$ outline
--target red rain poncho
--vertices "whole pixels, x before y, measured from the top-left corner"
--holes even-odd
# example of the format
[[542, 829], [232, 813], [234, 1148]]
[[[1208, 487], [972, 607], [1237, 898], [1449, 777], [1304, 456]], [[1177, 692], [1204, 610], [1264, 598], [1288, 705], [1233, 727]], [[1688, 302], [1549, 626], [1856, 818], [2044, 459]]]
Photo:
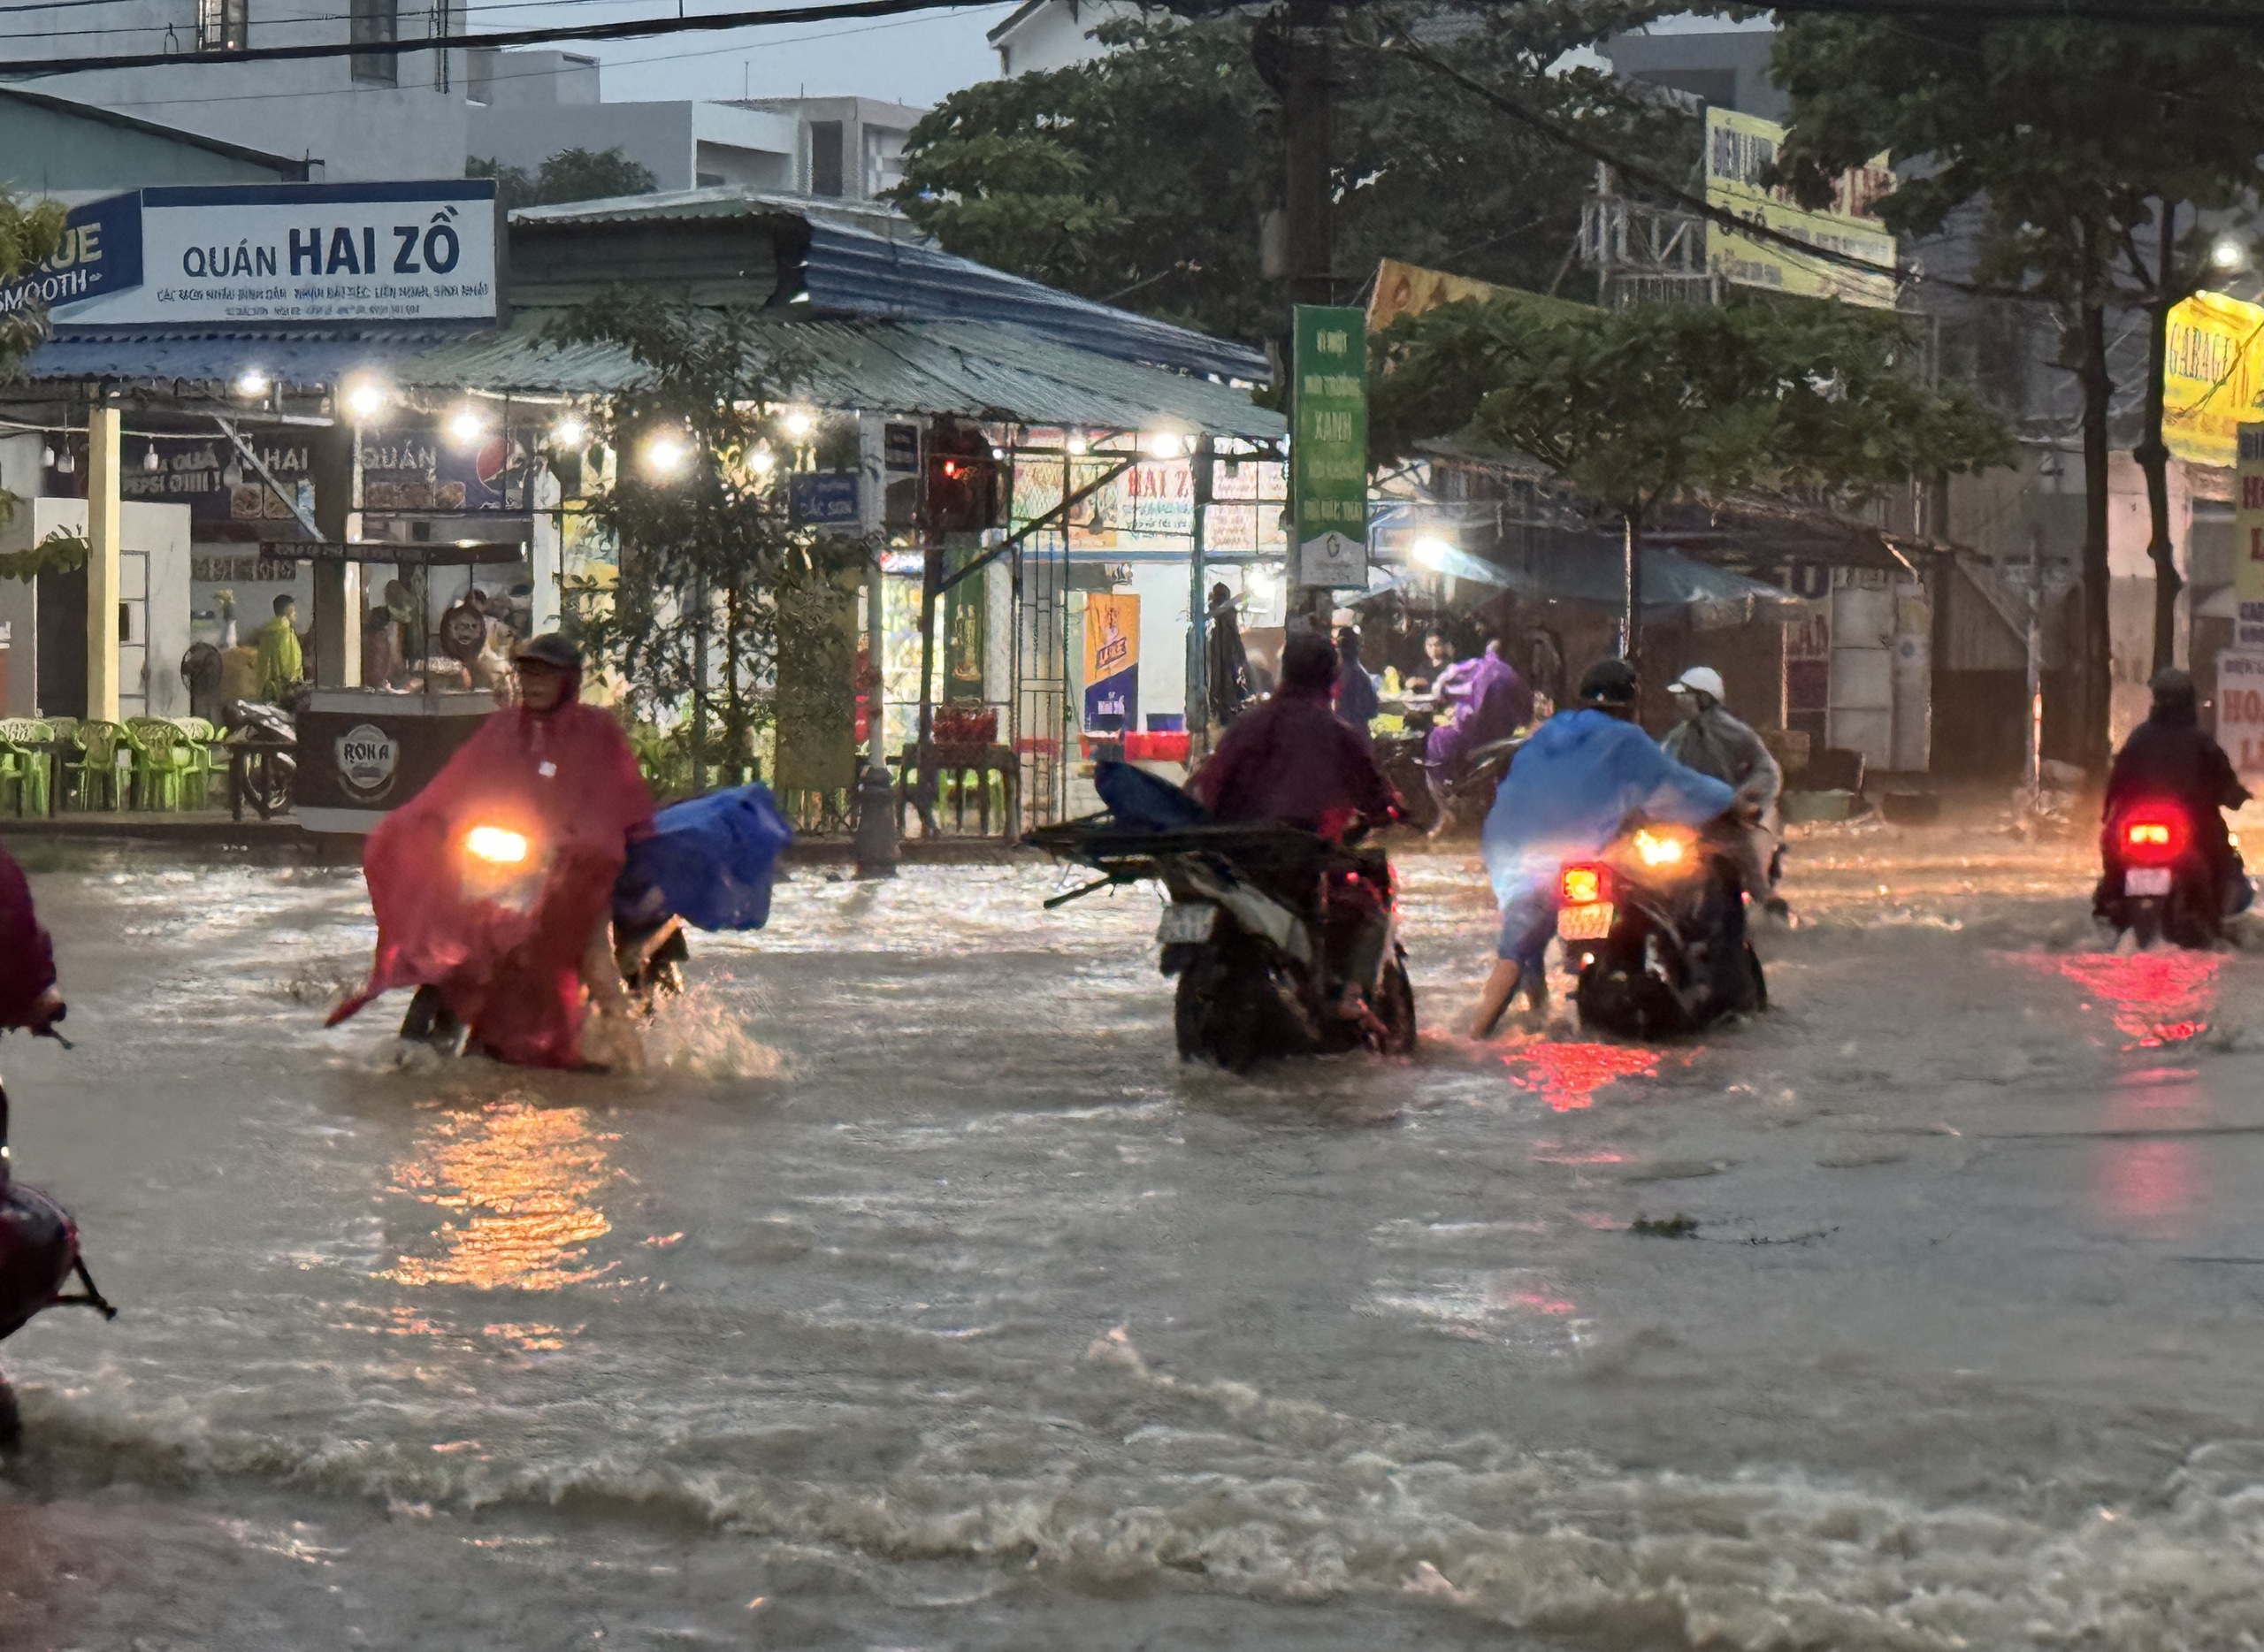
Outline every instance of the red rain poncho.
[[[493, 715], [419, 794], [387, 815], [367, 840], [363, 870], [380, 931], [366, 987], [332, 1013], [333, 1026], [392, 987], [433, 984], [477, 1041], [503, 1060], [526, 1065], [577, 1066], [585, 1008], [577, 967], [592, 935], [606, 914], [629, 837], [650, 827], [653, 800], [623, 733], [610, 715], [570, 700], [548, 715], [513, 707]], [[467, 848], [471, 831], [482, 825], [520, 835], [528, 844], [524, 863], [501, 868], [479, 862]]]
[[57, 980], [50, 940], [35, 918], [31, 894], [23, 872], [4, 848], [0, 848], [0, 1029], [27, 1025], [35, 1013], [40, 1000]]

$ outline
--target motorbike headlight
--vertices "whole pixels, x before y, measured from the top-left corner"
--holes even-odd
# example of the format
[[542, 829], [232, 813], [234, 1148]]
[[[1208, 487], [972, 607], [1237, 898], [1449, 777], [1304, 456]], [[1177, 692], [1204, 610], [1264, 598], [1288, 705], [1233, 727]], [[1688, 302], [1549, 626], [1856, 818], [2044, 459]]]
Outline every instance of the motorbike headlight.
[[466, 850], [476, 859], [498, 866], [515, 866], [525, 862], [529, 851], [528, 839], [522, 834], [492, 825], [478, 825], [471, 829], [466, 838]]
[[1678, 866], [1683, 862], [1687, 853], [1689, 840], [1683, 834], [1656, 833], [1646, 830], [1636, 831], [1633, 845], [1639, 857], [1646, 867], [1654, 868]]

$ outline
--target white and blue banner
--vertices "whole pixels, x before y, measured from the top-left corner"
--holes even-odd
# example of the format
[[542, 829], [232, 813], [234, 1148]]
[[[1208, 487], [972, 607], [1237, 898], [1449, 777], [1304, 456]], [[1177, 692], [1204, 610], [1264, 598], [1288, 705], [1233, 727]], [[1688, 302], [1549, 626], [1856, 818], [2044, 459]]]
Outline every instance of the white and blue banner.
[[499, 311], [493, 181], [449, 180], [400, 183], [165, 187], [105, 198], [72, 210], [63, 248], [34, 275], [0, 287], [0, 314], [41, 301], [58, 327], [229, 323], [328, 323], [371, 320], [495, 320]]

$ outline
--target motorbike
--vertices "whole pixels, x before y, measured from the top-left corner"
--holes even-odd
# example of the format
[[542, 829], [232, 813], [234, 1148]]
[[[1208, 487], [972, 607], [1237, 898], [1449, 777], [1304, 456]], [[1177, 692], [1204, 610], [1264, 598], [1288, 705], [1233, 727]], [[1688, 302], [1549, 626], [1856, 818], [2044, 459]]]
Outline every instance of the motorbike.
[[1522, 735], [1488, 742], [1472, 750], [1452, 770], [1442, 776], [1441, 767], [1426, 760], [1427, 730], [1411, 729], [1379, 737], [1375, 742], [1378, 763], [1405, 804], [1405, 823], [1428, 834], [1457, 824], [1480, 826], [1491, 809], [1495, 792], [1524, 739]]
[[287, 709], [264, 702], [238, 700], [229, 704], [225, 720], [229, 728], [226, 743], [230, 750], [231, 805], [235, 819], [241, 820], [243, 806], [249, 802], [262, 820], [270, 819], [291, 808], [295, 781], [296, 730], [294, 719]]
[[1633, 822], [1596, 859], [1569, 863], [1559, 873], [1557, 935], [1576, 962], [1576, 1004], [1582, 1024], [1645, 1042], [1695, 1032], [1730, 1014], [1767, 1008], [1766, 975], [1748, 936], [1744, 896], [1734, 862], [1722, 846], [1691, 828]]
[[[680, 994], [690, 954], [685, 924], [658, 900], [656, 890], [623, 876], [613, 889], [610, 934], [615, 962], [634, 1014], [649, 1019], [662, 1000]], [[539, 895], [548, 869], [545, 858], [524, 834], [501, 826], [483, 824], [472, 827], [464, 838], [463, 865], [467, 890], [481, 898], [519, 911], [530, 910]], [[398, 1032], [402, 1041], [428, 1044], [449, 1056], [463, 1053], [470, 1030], [450, 1011], [438, 985], [430, 983], [417, 987]]]
[[[115, 1319], [118, 1310], [101, 1295], [82, 1258], [78, 1227], [69, 1212], [48, 1194], [13, 1180], [8, 1139], [9, 1105], [4, 1088], [0, 1086], [0, 1341], [14, 1334], [39, 1312], [57, 1306], [88, 1306], [107, 1319]], [[0, 1450], [12, 1449], [20, 1441], [21, 1421], [12, 1390], [0, 1379]], [[63, 1294], [74, 1276], [81, 1288], [78, 1295]]]
[[2215, 946], [2222, 936], [2226, 905], [2220, 876], [2184, 809], [2173, 801], [2126, 806], [2108, 823], [2102, 840], [2103, 873], [2098, 906], [2100, 916], [2117, 931], [2132, 933], [2142, 948], [2164, 939], [2182, 947], [2204, 950]]
[[[1385, 853], [1279, 824], [1228, 824], [1195, 818], [1161, 828], [1104, 814], [1037, 830], [1024, 839], [1031, 845], [1099, 871], [1100, 879], [1046, 901], [1049, 911], [1103, 889], [1148, 880], [1161, 882], [1169, 898], [1158, 930], [1162, 975], [1175, 979], [1174, 1031], [1178, 1054], [1243, 1074], [1264, 1059], [1366, 1049], [1391, 1057], [1412, 1053], [1417, 1036], [1416, 1007], [1403, 948], [1392, 926], [1395, 882]], [[1379, 919], [1385, 924], [1381, 964], [1364, 1013], [1356, 1020], [1338, 1010], [1353, 952]]]

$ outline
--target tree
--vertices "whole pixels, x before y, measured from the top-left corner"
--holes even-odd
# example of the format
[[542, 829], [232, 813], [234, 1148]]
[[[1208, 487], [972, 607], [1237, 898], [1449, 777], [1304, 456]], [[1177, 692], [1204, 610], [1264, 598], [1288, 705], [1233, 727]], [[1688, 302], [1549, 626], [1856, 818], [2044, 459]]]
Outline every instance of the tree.
[[[780, 652], [807, 651], [796, 626], [820, 623], [830, 605], [810, 599], [864, 563], [864, 548], [792, 524], [784, 478], [798, 467], [853, 468], [854, 421], [835, 429], [789, 406], [797, 361], [775, 347], [770, 331], [743, 315], [654, 300], [644, 289], [609, 287], [565, 313], [549, 332], [559, 343], [614, 345], [642, 371], [605, 400], [593, 435], [613, 455], [609, 479], [587, 494], [588, 520], [619, 549], [619, 576], [608, 588], [575, 590], [568, 624], [593, 658], [626, 681], [632, 708], [664, 723], [687, 712], [694, 784], [712, 757], [734, 769], [752, 761], [754, 734], [776, 718]], [[721, 711], [721, 740], [711, 742], [707, 717], [711, 702]]]
[[534, 173], [487, 158], [471, 157], [466, 161], [465, 175], [470, 178], [493, 178], [498, 184], [498, 199], [507, 210], [525, 206], [556, 204], [655, 192], [658, 183], [651, 170], [626, 157], [617, 146], [599, 152], [574, 147], [555, 153], [542, 162]]
[[[1261, 272], [1260, 219], [1279, 203], [1284, 173], [1279, 101], [1265, 73], [1275, 49], [1265, 17], [1241, 11], [1190, 19], [1154, 12], [1105, 23], [1097, 33], [1113, 50], [1095, 63], [983, 83], [946, 98], [910, 134], [897, 203], [948, 249], [1084, 294], [1227, 336], [1258, 340], [1281, 332], [1282, 285]], [[1428, 71], [1376, 46], [1377, 19], [1349, 11], [1350, 41], [1335, 53], [1332, 170], [1337, 275], [1348, 298], [1387, 255], [1516, 287], [1547, 288], [1562, 274], [1595, 170], [1591, 162], [1441, 85]], [[1450, 35], [1457, 61], [1507, 84], [1547, 113], [1652, 157], [1679, 177], [1696, 161], [1699, 125], [1687, 111], [1588, 67], [1550, 72], [1567, 50], [1675, 6], [1600, 0], [1559, 0], [1545, 6], [1431, 6], [1430, 34]]]
[[2065, 360], [2082, 385], [2085, 493], [2082, 732], [2085, 765], [2103, 773], [2108, 734], [2111, 650], [2107, 607], [2108, 310], [2130, 299], [2150, 310], [2153, 346], [2146, 430], [2135, 453], [2148, 478], [2157, 583], [2154, 660], [2168, 662], [2176, 587], [2159, 412], [2168, 311], [2191, 290], [2196, 263], [2176, 235], [2177, 210], [2228, 207], [2245, 199], [2264, 141], [2264, 109], [2253, 96], [2264, 55], [2253, 30], [2074, 21], [1969, 21], [1947, 11], [1920, 20], [1805, 18], [1789, 22], [1777, 45], [1775, 78], [1793, 96], [1792, 130], [1783, 159], [1789, 182], [1819, 198], [1836, 172], [1885, 149], [1907, 160], [1900, 185], [1874, 209], [1899, 234], [1932, 234], [1969, 203], [1985, 203], [1992, 215], [1977, 274], [1980, 280], [2061, 308]]
[[1909, 370], [1914, 352], [1905, 322], [1893, 315], [1803, 300], [1739, 299], [1719, 308], [1654, 304], [1611, 313], [1505, 295], [1485, 304], [1457, 304], [1396, 322], [1373, 342], [1371, 457], [1379, 463], [1404, 455], [1424, 438], [1464, 434], [1537, 458], [1572, 487], [1620, 516], [1625, 527], [1627, 655], [1640, 656], [1641, 547], [1646, 522], [1662, 503], [1763, 492], [1823, 508], [1846, 507], [1908, 477], [2001, 464], [2013, 452], [2008, 432], [1963, 393], [1928, 390]]

